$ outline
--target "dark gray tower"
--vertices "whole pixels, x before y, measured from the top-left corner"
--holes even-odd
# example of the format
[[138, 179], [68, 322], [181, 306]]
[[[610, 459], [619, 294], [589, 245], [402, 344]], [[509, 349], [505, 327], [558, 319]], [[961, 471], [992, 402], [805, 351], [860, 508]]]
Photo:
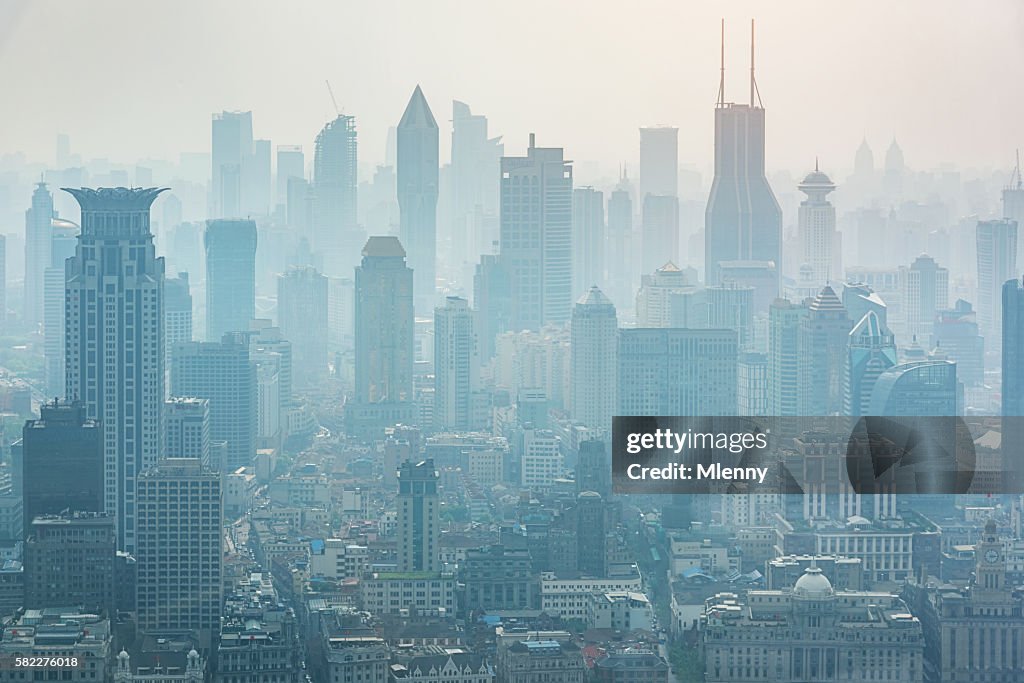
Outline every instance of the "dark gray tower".
[[422, 91], [417, 85], [397, 128], [397, 193], [400, 210], [400, 239], [408, 252], [409, 266], [414, 272], [414, 297], [417, 310], [423, 312], [432, 311], [434, 303], [436, 261], [436, 226], [439, 174], [439, 129]]
[[761, 103], [754, 76], [754, 47], [752, 22], [751, 47], [750, 104], [726, 103], [724, 92], [724, 22], [720, 89], [715, 112], [715, 174], [706, 210], [705, 227], [705, 279], [708, 284], [718, 284], [722, 262], [739, 261], [773, 262], [778, 273], [781, 265], [781, 209], [765, 176], [765, 111]]

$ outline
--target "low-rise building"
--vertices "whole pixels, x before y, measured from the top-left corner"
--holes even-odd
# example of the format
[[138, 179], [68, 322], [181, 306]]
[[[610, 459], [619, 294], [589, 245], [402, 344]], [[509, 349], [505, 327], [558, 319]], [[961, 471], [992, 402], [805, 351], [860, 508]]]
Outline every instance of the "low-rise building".
[[669, 664], [654, 651], [629, 648], [622, 651], [609, 653], [595, 661], [593, 669], [593, 682], [598, 683], [668, 683]]
[[462, 651], [447, 652], [443, 651], [439, 653], [412, 657], [407, 662], [392, 664], [390, 668], [392, 683], [495, 683], [495, 671], [482, 656]]
[[575, 578], [561, 578], [550, 572], [542, 573], [540, 582], [541, 598], [541, 609], [553, 616], [559, 616], [564, 619], [575, 619], [586, 620], [588, 615], [591, 595], [595, 593], [620, 592], [642, 592], [642, 578], [636, 565], [610, 565], [608, 578], [579, 577]]
[[649, 600], [645, 593], [637, 592], [605, 592], [591, 594], [586, 619], [587, 627], [593, 629], [611, 629], [619, 631], [653, 630], [654, 614]]
[[506, 634], [498, 636], [497, 649], [497, 679], [505, 683], [583, 683], [586, 675], [586, 667], [580, 647], [574, 643], [567, 632], [530, 632], [521, 634]]
[[364, 576], [361, 583], [363, 608], [374, 614], [400, 614], [404, 612], [422, 614], [440, 613], [445, 614], [453, 614], [455, 609], [455, 578], [453, 574], [445, 572], [371, 572]]
[[4, 629], [0, 643], [0, 658], [7, 660], [19, 657], [40, 657], [79, 658], [79, 664], [59, 672], [63, 681], [104, 681], [110, 678], [111, 634], [110, 621], [95, 614], [83, 613], [74, 608], [26, 610]]

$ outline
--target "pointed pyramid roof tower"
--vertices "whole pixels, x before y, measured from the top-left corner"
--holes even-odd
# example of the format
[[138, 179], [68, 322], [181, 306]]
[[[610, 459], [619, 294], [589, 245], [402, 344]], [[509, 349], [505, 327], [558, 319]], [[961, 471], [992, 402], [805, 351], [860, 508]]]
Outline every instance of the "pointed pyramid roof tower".
[[423, 127], [437, 129], [438, 126], [419, 84], [417, 85], [409, 101], [399, 124], [399, 128], [416, 127]]

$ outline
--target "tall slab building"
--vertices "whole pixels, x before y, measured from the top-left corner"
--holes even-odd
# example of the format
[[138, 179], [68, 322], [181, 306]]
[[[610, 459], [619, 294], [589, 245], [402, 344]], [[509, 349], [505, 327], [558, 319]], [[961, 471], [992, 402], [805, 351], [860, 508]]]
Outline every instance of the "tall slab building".
[[44, 182], [38, 182], [33, 193], [31, 207], [26, 212], [25, 257], [24, 319], [27, 328], [32, 329], [43, 320], [44, 302], [44, 274], [46, 269], [51, 266], [52, 221], [54, 217], [53, 198]]
[[322, 272], [331, 276], [347, 276], [356, 264], [355, 253], [362, 241], [357, 222], [357, 136], [354, 117], [340, 114], [335, 119], [327, 123], [316, 137], [313, 168], [311, 246], [322, 258]]
[[219, 341], [225, 333], [247, 331], [251, 320], [255, 318], [255, 260], [257, 245], [257, 227], [254, 220], [208, 220], [204, 237], [204, 245], [206, 256], [206, 340]]
[[423, 313], [432, 311], [435, 300], [437, 244], [437, 209], [439, 186], [439, 128], [421, 89], [418, 85], [413, 93], [397, 128], [397, 194], [400, 211], [400, 238], [408, 253], [409, 263], [414, 275], [414, 293], [416, 309]]
[[500, 255], [509, 277], [510, 299], [510, 330], [539, 330], [544, 324], [563, 324], [570, 319], [572, 304], [572, 204], [573, 174], [571, 162], [564, 159], [562, 148], [540, 148], [535, 146], [535, 136], [531, 134], [526, 157], [501, 157], [501, 178]]
[[730, 103], [725, 101], [724, 60], [724, 25], [723, 21], [723, 56], [719, 94], [715, 112], [715, 171], [705, 216], [705, 279], [708, 284], [718, 284], [723, 263], [737, 261], [773, 262], [778, 273], [781, 262], [782, 218], [780, 207], [765, 175], [765, 111], [761, 103], [754, 76], [753, 27], [752, 23], [750, 90], [749, 104]]
[[161, 443], [164, 390], [163, 306], [164, 259], [156, 257], [150, 225], [150, 208], [161, 188], [65, 188], [81, 206], [81, 229], [75, 256], [66, 262], [66, 397], [84, 404], [88, 417], [101, 421], [105, 470], [104, 497], [106, 512], [115, 518], [119, 548], [132, 552], [135, 544], [136, 477], [156, 461]]

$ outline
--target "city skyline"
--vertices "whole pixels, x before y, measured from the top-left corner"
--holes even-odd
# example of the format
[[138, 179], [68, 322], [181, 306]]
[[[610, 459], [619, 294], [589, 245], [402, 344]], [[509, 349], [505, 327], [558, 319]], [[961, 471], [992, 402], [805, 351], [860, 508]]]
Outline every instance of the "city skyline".
[[[322, 20], [342, 10], [309, 2], [296, 12], [283, 12], [280, 5], [243, 6], [232, 2], [202, 7], [203, 22], [189, 22], [195, 11], [160, 15], [165, 29], [146, 38], [141, 54], [158, 46], [173, 59], [118, 60], [116, 51], [75, 54], [76, 65], [85, 72], [115, 68], [124, 75], [125, 97], [151, 106], [131, 105], [148, 123], [166, 128], [157, 146], [138, 124], [119, 125], [113, 138], [104, 122], [123, 110], [119, 102], [85, 97], [84, 83], [62, 78], [58, 87], [40, 87], [63, 69], [64, 47], [76, 44], [66, 32], [96, 29], [102, 33], [143, 19], [129, 3], [101, 2], [82, 7], [14, 2], [2, 9], [9, 30], [0, 34], [0, 59], [20, 59], [46, 34], [53, 49], [20, 61], [23, 68], [0, 75], [0, 87], [18, 101], [33, 100], [42, 106], [31, 118], [16, 113], [11, 126], [0, 132], [0, 148], [42, 161], [52, 160], [54, 134], [68, 133], [83, 156], [128, 161], [149, 157], [176, 161], [177, 152], [206, 150], [208, 112], [224, 110], [254, 111], [254, 135], [285, 144], [310, 144], [317, 130], [336, 113], [323, 81], [330, 81], [341, 109], [359, 120], [367, 160], [383, 161], [387, 133], [417, 82], [438, 102], [463, 100], [490, 117], [492, 129], [516, 142], [536, 127], [534, 111], [546, 111], [542, 136], [560, 139], [574, 160], [638, 164], [637, 127], [662, 124], [680, 126], [680, 161], [703, 170], [711, 165], [709, 102], [714, 102], [718, 65], [718, 18], [726, 16], [726, 98], [743, 100], [748, 64], [747, 23], [758, 14], [756, 2], [694, 9], [656, 1], [639, 6], [634, 23], [621, 24], [612, 4], [595, 5], [581, 47], [601, 39], [622, 48], [609, 51], [557, 48], [577, 77], [572, 91], [548, 77], [510, 79], [506, 70], [542, 74], [532, 56], [524, 63], [503, 60], [488, 34], [541, 36], [571, 29], [574, 16], [567, 8], [545, 8], [548, 22], [538, 27], [531, 12], [443, 4], [435, 9], [406, 7], [395, 17], [392, 3], [347, 7], [370, 29], [340, 41], [317, 40], [334, 22]], [[824, 15], [812, 3], [794, 2], [761, 14], [758, 57], [759, 82], [770, 112], [768, 145], [769, 171], [802, 169], [817, 154], [832, 171], [867, 137], [877, 153], [895, 137], [916, 166], [927, 169], [947, 162], [991, 169], [1010, 167], [1008, 147], [1022, 145], [1012, 120], [1014, 93], [1000, 93], [1001, 107], [985, 106], [993, 94], [987, 81], [974, 77], [995, 60], [1003, 66], [1007, 83], [1024, 77], [1019, 45], [1011, 38], [1024, 28], [1024, 10], [1008, 0], [982, 14], [961, 3], [902, 3], [897, 7], [832, 8]], [[201, 40], [231, 29], [250, 39], [226, 42], [211, 52], [183, 52], [173, 38]], [[452, 20], [461, 28], [448, 46], [429, 50], [413, 27], [438, 27]], [[365, 60], [359, 79], [342, 67], [362, 51], [378, 58]], [[268, 52], [253, 49], [271, 25], [275, 32], [265, 37], [281, 50]], [[867, 44], [885, 44], [887, 55], [874, 58], [859, 48]], [[441, 163], [447, 162], [448, 125], [442, 125]], [[117, 36], [127, 50], [145, 33]], [[59, 104], [76, 101], [74, 126]], [[936, 102], [943, 102], [941, 125], [929, 113]], [[937, 52], [933, 46], [945, 42], [959, 49]], [[214, 75], [244, 65], [227, 80]], [[314, 56], [294, 57], [300, 45]], [[673, 39], [685, 29], [685, 44]], [[174, 94], [187, 87], [186, 100]]]

